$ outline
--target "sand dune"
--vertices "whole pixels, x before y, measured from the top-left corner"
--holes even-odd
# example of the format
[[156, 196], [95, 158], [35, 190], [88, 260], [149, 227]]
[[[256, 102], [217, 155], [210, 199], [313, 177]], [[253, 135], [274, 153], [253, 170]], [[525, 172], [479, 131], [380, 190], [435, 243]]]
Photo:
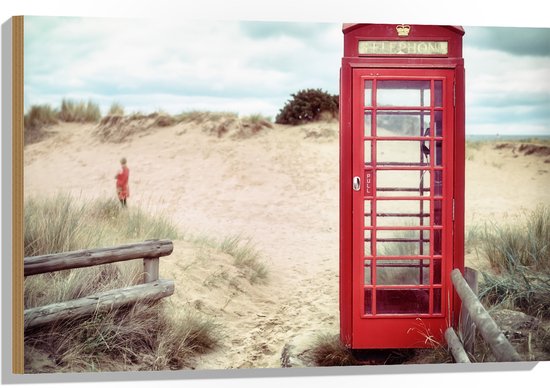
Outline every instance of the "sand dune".
[[[320, 333], [337, 333], [339, 329], [338, 306], [338, 172], [339, 165], [338, 128], [337, 122], [322, 122], [298, 127], [274, 126], [244, 140], [229, 136], [216, 137], [202, 131], [198, 125], [188, 123], [147, 131], [117, 144], [101, 142], [94, 134], [95, 124], [61, 124], [50, 129], [55, 133], [44, 141], [25, 147], [25, 195], [45, 195], [66, 191], [85, 200], [95, 197], [115, 197], [114, 177], [120, 157], [126, 156], [131, 173], [129, 205], [169, 214], [184, 233], [219, 238], [239, 234], [253, 242], [265, 259], [270, 272], [268, 285], [253, 285], [243, 282], [227, 285], [235, 276], [227, 258], [217, 256], [212, 262], [201, 262], [188, 242], [176, 241], [173, 255], [161, 263], [162, 276], [176, 280], [176, 294], [170, 298], [172, 304], [191, 306], [216, 317], [224, 326], [225, 338], [222, 347], [216, 352], [201, 357], [199, 369], [278, 367], [281, 349], [293, 336]], [[550, 203], [549, 176], [550, 166], [541, 155], [525, 155], [508, 148], [495, 149], [492, 143], [468, 151], [466, 197], [466, 227], [488, 221], [507, 222], [542, 203]], [[484, 265], [468, 255], [468, 265], [478, 267]]]

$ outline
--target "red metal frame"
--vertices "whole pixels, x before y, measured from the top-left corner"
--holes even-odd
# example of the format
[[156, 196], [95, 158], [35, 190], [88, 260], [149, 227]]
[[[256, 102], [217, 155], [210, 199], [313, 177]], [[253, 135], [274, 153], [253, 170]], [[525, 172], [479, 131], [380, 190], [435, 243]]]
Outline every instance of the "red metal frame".
[[[463, 29], [455, 27], [427, 26], [411, 26], [410, 40], [448, 40], [449, 53], [447, 57], [364, 57], [357, 53], [358, 40], [395, 40], [395, 25], [344, 25], [344, 54], [341, 71], [340, 112], [340, 319], [342, 342], [353, 349], [422, 347], [431, 346], [431, 339], [442, 343], [444, 330], [448, 325], [457, 326], [460, 301], [453, 289], [449, 274], [454, 267], [463, 270], [464, 206], [464, 72], [461, 48]], [[377, 112], [422, 112], [420, 117], [429, 116], [433, 125], [435, 112], [441, 112], [444, 134], [436, 136], [433, 129], [427, 136], [377, 136]], [[431, 100], [429, 105], [377, 107], [376, 93], [378, 81], [425, 81], [429, 83]], [[429, 150], [429, 163], [379, 163], [377, 159], [377, 145], [390, 142], [427, 142]], [[418, 173], [422, 180], [427, 171], [431, 177], [427, 189], [421, 188], [418, 195], [409, 195], [413, 190], [407, 187], [377, 187], [377, 173], [386, 171]], [[377, 311], [377, 298], [385, 295], [387, 308], [392, 292], [402, 299], [410, 295], [418, 299], [428, 292], [427, 311], [392, 311], [384, 314]], [[409, 261], [419, 271], [419, 284], [377, 284], [377, 271], [392, 266], [404, 266]], [[419, 243], [419, 255], [382, 256], [376, 252], [378, 243], [411, 243]], [[377, 213], [378, 203], [397, 203], [414, 200], [421, 204], [417, 214], [395, 213]], [[396, 216], [419, 217], [419, 225], [377, 226], [377, 219], [392, 215]], [[434, 107], [434, 84], [437, 80], [442, 86], [443, 107]], [[371, 81], [373, 93], [370, 106], [364, 106], [364, 80]], [[363, 134], [365, 111], [372, 112], [372, 134]], [[418, 238], [388, 236], [379, 238], [390, 231], [408, 233], [420, 232]], [[353, 176], [360, 176], [364, 185], [358, 193], [352, 189]], [[367, 215], [374, 214], [371, 222], [365, 225], [364, 200], [370, 201], [370, 209]], [[435, 174], [443, 177], [443, 192], [435, 193]], [[434, 219], [435, 202], [441, 205], [441, 222], [436, 225]], [[435, 144], [442, 145], [443, 157], [439, 162], [434, 160]], [[371, 147], [370, 160], [366, 164], [363, 158], [365, 140]], [[442, 271], [438, 279], [434, 278], [434, 263], [438, 263]], [[441, 252], [434, 252], [434, 241], [442, 239]], [[431, 241], [428, 253], [424, 251], [424, 241]], [[429, 281], [423, 278], [424, 270], [429, 268]], [[431, 204], [428, 213], [423, 208], [425, 202]], [[366, 272], [372, 277], [369, 283], [365, 281]], [[424, 224], [424, 220], [430, 212], [429, 224]], [[365, 272], [365, 262], [370, 263], [369, 271]], [[365, 242], [369, 251], [365, 253]]]

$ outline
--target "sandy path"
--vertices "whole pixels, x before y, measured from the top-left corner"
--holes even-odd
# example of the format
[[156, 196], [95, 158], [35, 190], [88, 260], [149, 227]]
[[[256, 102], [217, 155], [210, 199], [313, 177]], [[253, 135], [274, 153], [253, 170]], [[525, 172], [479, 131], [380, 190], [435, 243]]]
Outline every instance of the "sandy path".
[[[211, 314], [224, 322], [226, 338], [220, 350], [202, 357], [197, 367], [204, 369], [261, 367], [278, 367], [281, 349], [293, 336], [311, 333], [338, 333], [338, 140], [336, 123], [321, 123], [299, 128], [277, 127], [244, 140], [221, 139], [201, 133], [200, 129], [182, 125], [160, 129], [122, 144], [101, 143], [90, 135], [94, 126], [66, 124], [56, 127], [56, 135], [38, 144], [28, 146], [25, 151], [25, 195], [67, 192], [84, 197], [114, 197], [114, 176], [121, 156], [126, 156], [131, 172], [131, 189], [130, 206], [139, 205], [152, 211], [161, 211], [173, 218], [185, 233], [220, 238], [237, 234], [252, 240], [264, 257], [270, 272], [268, 285], [240, 285], [240, 291], [230, 295], [213, 292], [205, 302]], [[540, 203], [550, 203], [548, 165], [535, 156], [516, 157], [507, 150], [497, 151], [489, 147], [471, 154], [467, 164], [467, 225], [474, 225], [489, 219], [503, 220]], [[177, 241], [171, 262], [160, 269], [176, 280], [175, 303], [185, 305], [201, 299], [186, 282], [185, 263], [192, 255], [184, 242]], [[325, 134], [318, 138], [305, 135], [312, 132]]]
[[[310, 331], [338, 332], [338, 143], [334, 125], [328, 125], [333, 129], [331, 138], [321, 140], [305, 139], [305, 132], [296, 128], [280, 128], [250, 139], [236, 141], [205, 136], [197, 129], [178, 135], [183, 129], [176, 127], [160, 130], [154, 135], [135, 139], [130, 143], [116, 145], [99, 143], [89, 135], [90, 126], [64, 125], [57, 128], [58, 134], [42, 143], [28, 147], [25, 156], [25, 194], [65, 191], [84, 197], [113, 196], [114, 176], [120, 156], [126, 155], [131, 172], [131, 205], [138, 203], [145, 208], [163, 211], [170, 215], [186, 233], [219, 238], [237, 234], [252, 240], [265, 259], [270, 271], [269, 284], [248, 292], [246, 308], [237, 316], [223, 315], [228, 336], [225, 346], [218, 353], [202, 358], [200, 368], [278, 367], [281, 348], [292, 336]], [[167, 265], [160, 267], [173, 273], [174, 269]], [[221, 307], [223, 300], [209, 302]], [[177, 241], [174, 254], [178, 254]]]

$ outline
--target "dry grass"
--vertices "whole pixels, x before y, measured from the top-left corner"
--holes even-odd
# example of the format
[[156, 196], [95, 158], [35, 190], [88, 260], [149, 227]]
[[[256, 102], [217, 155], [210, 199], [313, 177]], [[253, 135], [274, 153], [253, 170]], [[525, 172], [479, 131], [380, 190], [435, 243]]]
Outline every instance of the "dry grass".
[[110, 107], [110, 108], [108, 112], [108, 116], [124, 116], [124, 107], [120, 104], [116, 102], [114, 102]]
[[28, 197], [25, 202], [24, 209], [24, 242], [25, 256], [34, 256], [96, 247], [146, 239], [164, 238], [175, 239], [181, 236], [171, 220], [163, 215], [152, 215], [140, 208], [122, 209], [119, 203], [113, 199], [97, 199], [91, 202], [87, 202], [79, 198], [63, 194], [59, 194], [52, 197]]
[[58, 116], [61, 121], [70, 122], [78, 122], [82, 123], [89, 122], [98, 122], [101, 117], [101, 113], [98, 105], [89, 100], [88, 102], [80, 101], [78, 102], [73, 100], [67, 99], [63, 99], [61, 104], [61, 108]]
[[480, 288], [480, 296], [484, 302], [491, 306], [499, 305], [514, 309], [518, 309], [528, 314], [537, 316], [550, 317], [550, 208], [546, 206], [541, 206], [527, 215], [523, 224], [519, 223], [502, 226], [492, 225], [486, 226], [479, 238], [478, 244], [480, 252], [488, 259], [496, 275], [483, 273], [483, 281]]
[[234, 258], [234, 265], [245, 273], [245, 276], [252, 284], [257, 283], [265, 282], [268, 274], [267, 268], [261, 259], [261, 255], [251, 243], [250, 241], [243, 242], [242, 236], [232, 236], [224, 239], [220, 244], [220, 249], [221, 251], [230, 255]]
[[45, 104], [46, 105], [35, 105], [31, 107], [29, 111], [24, 117], [24, 140], [25, 144], [29, 144], [37, 142], [43, 139], [47, 134], [45, 130], [47, 127], [58, 123], [58, 112], [49, 105]]
[[316, 366], [345, 366], [360, 365], [360, 362], [354, 357], [352, 353], [340, 340], [339, 335], [325, 334], [319, 334], [314, 340], [311, 347], [307, 352], [306, 361]]
[[[97, 314], [90, 317], [68, 321], [62, 320], [41, 328], [28, 330], [25, 334], [25, 369], [27, 373], [52, 372], [146, 370], [181, 369], [193, 367], [195, 355], [213, 349], [220, 341], [220, 327], [211, 320], [196, 314], [192, 315], [164, 301], [152, 305], [141, 304]], [[67, 195], [59, 195], [52, 198], [28, 198], [25, 204], [25, 255], [37, 255], [79, 249], [117, 244], [131, 240], [143, 240], [153, 238], [167, 238], [174, 239], [181, 236], [167, 217], [149, 215], [141, 209], [122, 209], [116, 201], [98, 200], [87, 204]], [[24, 304], [28, 308], [78, 298], [104, 291], [136, 284], [141, 280], [141, 263], [134, 261], [51, 273], [27, 277], [25, 283]]]
[[83, 320], [58, 322], [46, 330], [42, 329], [27, 333], [25, 340], [26, 373], [35, 373], [43, 371], [43, 367], [37, 370], [33, 361], [46, 354], [50, 362], [48, 366], [58, 372], [153, 370], [185, 369], [193, 367], [195, 356], [213, 349], [218, 345], [220, 336], [220, 327], [212, 321], [196, 314], [180, 313], [167, 307], [164, 302], [156, 305], [136, 304], [130, 307], [95, 315]]

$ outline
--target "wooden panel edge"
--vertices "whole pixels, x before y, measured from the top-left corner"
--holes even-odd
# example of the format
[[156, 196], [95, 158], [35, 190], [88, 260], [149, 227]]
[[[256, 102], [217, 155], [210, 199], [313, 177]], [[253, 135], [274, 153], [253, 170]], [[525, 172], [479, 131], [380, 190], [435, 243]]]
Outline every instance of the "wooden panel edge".
[[23, 301], [23, 286], [24, 282], [23, 271], [23, 152], [24, 144], [23, 140], [24, 98], [24, 16], [17, 16], [12, 18], [12, 36], [13, 40], [12, 55], [12, 157], [12, 281], [12, 373], [17, 374], [24, 374], [24, 342]]

